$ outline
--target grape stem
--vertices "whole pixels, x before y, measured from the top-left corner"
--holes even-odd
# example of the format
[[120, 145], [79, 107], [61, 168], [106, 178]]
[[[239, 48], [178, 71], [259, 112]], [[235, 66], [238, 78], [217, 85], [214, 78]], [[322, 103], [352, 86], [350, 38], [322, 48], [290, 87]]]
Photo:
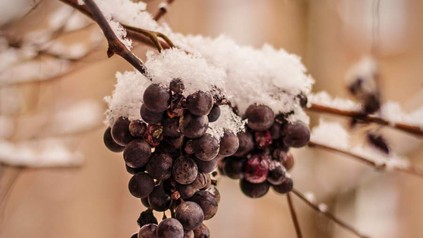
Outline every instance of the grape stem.
[[173, 0], [165, 0], [160, 6], [157, 12], [154, 16], [153, 18], [155, 21], [159, 21], [168, 11], [168, 6], [173, 2], [175, 1]]
[[[387, 170], [387, 165], [386, 163], [380, 164], [376, 162], [362, 156], [337, 148], [315, 142], [310, 141], [308, 144], [309, 147], [319, 148], [325, 150], [340, 153], [344, 155], [346, 155], [353, 159], [357, 161], [365, 164], [369, 166], [374, 167], [377, 171]], [[423, 178], [423, 171], [417, 169], [412, 167], [389, 167], [394, 171], [404, 173], [416, 176], [420, 178]]]
[[320, 213], [328, 218], [345, 229], [362, 238], [368, 238], [370, 237], [362, 233], [355, 228], [345, 222], [341, 220], [333, 214], [325, 210], [320, 209], [318, 204], [315, 203], [306, 198], [304, 194], [299, 191], [295, 189], [294, 188], [291, 192], [304, 202], [314, 210]]
[[404, 123], [398, 122], [399, 123], [392, 122], [377, 116], [373, 115], [364, 115], [357, 111], [349, 110], [345, 110], [334, 107], [332, 107], [315, 103], [312, 103], [310, 107], [307, 108], [309, 111], [321, 113], [334, 115], [346, 117], [354, 118], [366, 123], [374, 123], [385, 126], [389, 127], [417, 136], [423, 137], [423, 128], [416, 126]]
[[299, 223], [296, 212], [294, 208], [293, 202], [292, 201], [291, 194], [289, 193], [287, 193], [287, 199], [291, 216], [292, 220], [294, 224], [295, 229], [297, 237], [297, 238], [301, 238], [303, 237], [301, 231]]

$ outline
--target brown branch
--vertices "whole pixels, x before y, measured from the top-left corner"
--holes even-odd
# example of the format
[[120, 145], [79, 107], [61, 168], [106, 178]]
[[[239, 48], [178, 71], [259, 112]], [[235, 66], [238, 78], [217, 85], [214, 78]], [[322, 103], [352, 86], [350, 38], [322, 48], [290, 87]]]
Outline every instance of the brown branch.
[[[310, 141], [308, 144], [309, 147], [311, 147], [323, 149], [329, 151], [336, 152], [341, 154], [346, 155], [350, 158], [367, 165], [373, 167], [377, 170], [379, 171], [386, 170], [387, 166], [386, 163], [380, 164], [376, 163], [376, 162], [356, 154], [350, 152], [318, 143]], [[420, 178], [423, 178], [423, 171], [417, 169], [412, 167], [403, 168], [401, 167], [392, 167], [394, 168], [389, 168], [394, 171], [408, 174], [416, 176]]]
[[101, 11], [93, 0], [84, 0], [86, 8], [91, 14], [92, 19], [99, 25], [103, 32], [108, 42], [109, 46], [107, 53], [109, 58], [115, 54], [119, 55], [127, 61], [133, 66], [141, 73], [150, 79], [150, 76], [148, 76], [146, 68], [142, 61], [131, 52], [119, 39], [116, 35]]
[[167, 0], [163, 2], [160, 6], [158, 12], [154, 15], [153, 19], [156, 21], [159, 21], [168, 11], [168, 6], [173, 2], [175, 1], [173, 0]]
[[301, 238], [303, 237], [301, 231], [299, 223], [296, 212], [294, 208], [293, 202], [292, 201], [291, 194], [289, 193], [287, 193], [287, 199], [291, 216], [293, 221], [297, 237], [297, 238]]
[[333, 214], [325, 210], [319, 208], [319, 205], [309, 200], [299, 191], [295, 189], [294, 188], [291, 192], [294, 194], [309, 206], [314, 210], [330, 219], [331, 220], [345, 229], [362, 238], [368, 238], [370, 237], [362, 233], [355, 228], [345, 222], [341, 220]]
[[423, 136], [423, 129], [417, 126], [411, 125], [404, 123], [395, 123], [374, 115], [363, 115], [361, 112], [349, 110], [345, 110], [315, 103], [312, 103], [310, 107], [307, 110], [315, 112], [328, 114], [358, 119], [360, 121], [367, 123], [374, 123], [385, 126], [400, 130], [417, 136]]

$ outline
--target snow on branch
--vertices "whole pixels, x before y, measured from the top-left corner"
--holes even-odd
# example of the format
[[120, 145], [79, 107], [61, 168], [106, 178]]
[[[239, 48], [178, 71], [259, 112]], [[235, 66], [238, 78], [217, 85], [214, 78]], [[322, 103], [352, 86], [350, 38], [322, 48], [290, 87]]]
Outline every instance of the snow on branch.
[[310, 147], [314, 147], [340, 153], [348, 156], [360, 162], [373, 167], [379, 170], [403, 172], [420, 177], [423, 177], [423, 171], [413, 168], [410, 164], [408, 160], [393, 153], [388, 155], [368, 146], [357, 144], [359, 145], [353, 145], [350, 139], [349, 134], [339, 123], [325, 121], [321, 120], [319, 125], [313, 128], [309, 145]]

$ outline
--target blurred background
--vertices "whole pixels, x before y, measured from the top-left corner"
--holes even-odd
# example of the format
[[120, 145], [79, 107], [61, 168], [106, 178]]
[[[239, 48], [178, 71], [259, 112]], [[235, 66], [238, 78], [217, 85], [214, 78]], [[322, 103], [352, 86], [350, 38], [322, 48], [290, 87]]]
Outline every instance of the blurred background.
[[[349, 97], [345, 85], [344, 77], [350, 66], [366, 55], [374, 56], [380, 67], [383, 99], [400, 102], [405, 110], [411, 110], [423, 104], [423, 26], [423, 0], [322, 0], [318, 1], [294, 0], [263, 0], [259, 1], [233, 0], [180, 0], [174, 2], [162, 20], [167, 22], [175, 32], [216, 37], [222, 34], [228, 35], [241, 44], [259, 47], [266, 43], [299, 55], [316, 81], [314, 92], [325, 90], [334, 96]], [[38, 168], [15, 167], [4, 164], [0, 165], [0, 238], [42, 237], [81, 238], [100, 237], [104, 238], [129, 237], [137, 230], [136, 220], [143, 208], [140, 202], [129, 194], [127, 186], [130, 176], [125, 170], [122, 155], [109, 152], [103, 145], [102, 137], [105, 128], [100, 117], [86, 129], [69, 136], [77, 140], [67, 143], [71, 148], [82, 152], [85, 159], [82, 164], [70, 167]], [[294, 151], [296, 164], [292, 172], [295, 187], [302, 192], [313, 192], [318, 201], [325, 202], [331, 211], [371, 237], [423, 237], [421, 222], [423, 215], [423, 179], [402, 174], [380, 172], [336, 154], [306, 148]], [[103, 112], [107, 108], [102, 98], [112, 93], [115, 72], [130, 69], [130, 65], [116, 56], [106, 60], [106, 45], [103, 41], [89, 57], [84, 57], [73, 72], [52, 80], [21, 83], [17, 85], [0, 85], [0, 103], [3, 111], [12, 101], [19, 101], [23, 106], [13, 114], [14, 129], [6, 137], [11, 141], [17, 142], [46, 135], [42, 125], [49, 124], [50, 115], [78, 102], [87, 100], [99, 103]], [[227, 238], [232, 237], [296, 237], [289, 212], [286, 198], [271, 191], [263, 198], [255, 200], [245, 197], [238, 188], [238, 181], [221, 178], [218, 185], [222, 198], [217, 215], [207, 222], [213, 237]], [[304, 237], [356, 237], [315, 212], [295, 197], [294, 204], [297, 211]], [[423, 168], [423, 147], [420, 139], [398, 132], [384, 129], [385, 134], [395, 151], [406, 155], [414, 166]], [[8, 30], [17, 34], [45, 26], [45, 17], [63, 4], [57, 1], [43, 0], [36, 10], [26, 17], [23, 22], [8, 26]], [[85, 34], [97, 26], [90, 26], [79, 32], [71, 33], [62, 41], [69, 44], [88, 39]], [[151, 0], [148, 8], [154, 13], [160, 1]], [[141, 57], [148, 48], [139, 45], [134, 52]], [[312, 125], [323, 116], [311, 112]], [[3, 121], [0, 130], [7, 130]]]

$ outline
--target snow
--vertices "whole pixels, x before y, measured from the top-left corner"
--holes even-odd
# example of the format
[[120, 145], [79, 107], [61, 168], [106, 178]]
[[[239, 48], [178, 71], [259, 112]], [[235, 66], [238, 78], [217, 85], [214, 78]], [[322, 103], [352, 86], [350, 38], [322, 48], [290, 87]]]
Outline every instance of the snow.
[[246, 122], [246, 120], [244, 120], [234, 113], [232, 109], [227, 105], [221, 105], [220, 108], [221, 112], [220, 116], [218, 120], [209, 124], [209, 126], [208, 133], [217, 138], [219, 138], [223, 136], [225, 130], [227, 130], [235, 134], [239, 132], [244, 131]]
[[410, 112], [404, 112], [399, 104], [395, 102], [389, 101], [382, 105], [381, 112], [383, 118], [391, 122], [392, 123], [403, 123], [418, 126], [423, 129], [423, 105]]
[[360, 89], [362, 90], [361, 93], [368, 94], [372, 94], [378, 90], [378, 84], [377, 80], [378, 66], [375, 59], [369, 56], [363, 56], [359, 61], [351, 66], [346, 75], [346, 79], [349, 84], [353, 83], [357, 80], [361, 80], [362, 83]]
[[408, 160], [393, 153], [388, 155], [372, 147], [365, 144], [353, 144], [348, 133], [346, 129], [336, 122], [331, 122], [323, 120], [320, 120], [320, 124], [312, 129], [311, 137], [310, 141], [319, 144], [323, 145], [343, 151], [345, 151], [357, 156], [359, 156], [375, 163], [377, 167], [384, 168], [387, 170], [391, 170], [397, 168], [403, 169], [408, 168], [410, 164]]
[[317, 93], [313, 93], [309, 95], [309, 99], [310, 103], [313, 103], [325, 106], [342, 110], [344, 110], [359, 111], [361, 107], [360, 106], [360, 105], [353, 101], [348, 99], [338, 98], [334, 98], [324, 91], [321, 91]]
[[310, 192], [306, 192], [305, 191], [304, 196], [308, 201], [312, 203], [316, 203], [317, 200], [314, 193]]
[[320, 212], [325, 213], [328, 211], [328, 207], [327, 204], [321, 203], [319, 205], [318, 203], [318, 208]]

